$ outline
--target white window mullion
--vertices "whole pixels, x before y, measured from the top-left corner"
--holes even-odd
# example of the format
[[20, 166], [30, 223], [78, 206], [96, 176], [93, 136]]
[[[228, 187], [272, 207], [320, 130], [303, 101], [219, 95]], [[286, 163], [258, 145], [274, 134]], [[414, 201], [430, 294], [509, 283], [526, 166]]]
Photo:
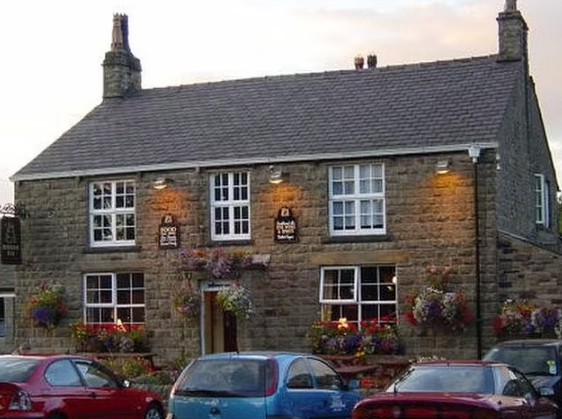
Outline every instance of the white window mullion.
[[[89, 189], [90, 193], [90, 201], [89, 205], [90, 213], [90, 245], [93, 247], [134, 245], [136, 236], [135, 183], [131, 180], [125, 180], [121, 181], [108, 181], [92, 182]], [[124, 219], [124, 223], [123, 227], [124, 235], [120, 237], [117, 236], [117, 214], [121, 215]], [[123, 191], [119, 195], [123, 202], [118, 208], [117, 201], [118, 197], [117, 185], [122, 183]], [[104, 232], [106, 230], [104, 221], [106, 216], [111, 224], [107, 228], [111, 235], [109, 238]], [[100, 225], [96, 230], [94, 220], [97, 216], [101, 220]], [[109, 203], [109, 208], [105, 206], [106, 199]], [[99, 208], [96, 208], [95, 201], [99, 202]], [[131, 221], [127, 226], [127, 217]], [[95, 191], [99, 191], [98, 195], [94, 195]]]
[[386, 219], [384, 166], [380, 164], [362, 164], [360, 165], [334, 166], [329, 168], [329, 192], [330, 196], [329, 209], [329, 226], [331, 235], [336, 236], [353, 235], [386, 234]]
[[[122, 286], [121, 289], [130, 293], [129, 300], [125, 303], [119, 304], [118, 298], [117, 279], [118, 274], [114, 273], [90, 273], [83, 276], [83, 315], [86, 323], [97, 324], [117, 323], [118, 320], [122, 320], [126, 324], [138, 324], [143, 323], [145, 314], [136, 318], [130, 313], [131, 317], [127, 319], [120, 319], [118, 313], [120, 309], [132, 310], [134, 308], [145, 308], [145, 299], [144, 293], [145, 289], [144, 280], [144, 276], [142, 276], [141, 285], [133, 286], [132, 276], [128, 285]], [[102, 295], [102, 291], [107, 293], [108, 289], [110, 301], [88, 301], [88, 292], [93, 292]], [[133, 292], [139, 292], [140, 290], [143, 294], [142, 299], [143, 303], [133, 303]], [[103, 278], [111, 280], [109, 284], [102, 288]], [[142, 275], [138, 273], [132, 273], [130, 274], [119, 274], [122, 275]], [[89, 284], [90, 280], [96, 279], [95, 284]]]
[[535, 211], [535, 223], [548, 228], [550, 227], [550, 204], [551, 206], [550, 197], [550, 186], [544, 175], [540, 174], [534, 174], [535, 186], [535, 195], [534, 193], [535, 201], [534, 205]]
[[[360, 324], [361, 321], [377, 320], [384, 321], [387, 316], [391, 317], [391, 322], [397, 321], [398, 311], [398, 298], [396, 280], [396, 268], [392, 266], [375, 266], [371, 267], [353, 266], [330, 266], [320, 268], [320, 278], [319, 301], [322, 307], [323, 318], [333, 321], [338, 321], [340, 317], [346, 317], [348, 322]], [[350, 284], [349, 277], [352, 271], [353, 280]], [[349, 290], [352, 285], [353, 290]]]
[[[248, 173], [238, 173], [239, 180], [235, 185], [235, 173], [220, 173], [212, 174], [210, 183], [211, 205], [210, 219], [212, 228], [211, 235], [212, 240], [244, 240], [250, 238], [250, 210], [249, 193], [250, 183]], [[221, 210], [220, 228], [217, 228], [217, 219], [215, 211], [219, 209]], [[228, 196], [221, 192], [217, 197], [216, 192], [218, 188], [227, 190]], [[223, 210], [225, 207], [228, 211], [228, 216], [223, 219]], [[236, 226], [240, 226], [241, 231], [236, 232]], [[225, 223], [228, 227], [228, 232], [225, 234]], [[236, 211], [240, 211], [240, 215], [237, 217]], [[238, 191], [238, 195], [234, 194]], [[246, 212], [246, 216], [242, 215]]]

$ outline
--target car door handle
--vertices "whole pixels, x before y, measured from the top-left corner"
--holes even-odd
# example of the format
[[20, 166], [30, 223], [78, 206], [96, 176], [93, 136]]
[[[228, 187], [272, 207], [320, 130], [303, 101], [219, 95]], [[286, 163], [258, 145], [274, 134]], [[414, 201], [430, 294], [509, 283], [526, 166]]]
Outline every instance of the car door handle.
[[96, 399], [97, 398], [97, 394], [95, 392], [91, 392], [90, 395], [93, 399]]

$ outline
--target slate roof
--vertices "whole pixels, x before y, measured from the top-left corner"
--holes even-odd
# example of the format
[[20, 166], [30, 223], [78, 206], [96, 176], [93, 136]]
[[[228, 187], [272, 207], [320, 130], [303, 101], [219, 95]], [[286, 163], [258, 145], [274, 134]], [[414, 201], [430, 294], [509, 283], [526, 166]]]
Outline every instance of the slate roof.
[[127, 98], [105, 100], [15, 175], [12, 180], [113, 173], [161, 169], [323, 159], [346, 156], [381, 155], [417, 150], [434, 151], [470, 145], [494, 142], [513, 90], [523, 74], [521, 62], [496, 62], [496, 55], [466, 59], [368, 69], [289, 75], [195, 84], [142, 90]]

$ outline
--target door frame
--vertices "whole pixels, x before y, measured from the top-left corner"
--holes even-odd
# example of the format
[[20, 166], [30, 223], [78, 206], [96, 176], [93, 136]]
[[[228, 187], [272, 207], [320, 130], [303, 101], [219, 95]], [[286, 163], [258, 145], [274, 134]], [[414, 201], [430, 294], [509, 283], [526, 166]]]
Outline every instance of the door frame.
[[201, 354], [206, 355], [206, 323], [207, 317], [210, 313], [205, 310], [205, 294], [215, 292], [228, 288], [232, 285], [232, 281], [228, 280], [202, 280], [199, 285], [200, 291], [202, 295], [201, 303], [200, 330]]

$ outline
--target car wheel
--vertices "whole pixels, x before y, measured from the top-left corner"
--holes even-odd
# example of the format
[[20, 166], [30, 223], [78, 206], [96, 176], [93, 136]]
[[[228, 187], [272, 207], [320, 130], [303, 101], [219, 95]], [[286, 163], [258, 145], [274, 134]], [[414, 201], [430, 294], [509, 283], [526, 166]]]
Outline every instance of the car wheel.
[[48, 416], [48, 419], [66, 419], [66, 416], [62, 414], [58, 413], [55, 413]]
[[144, 419], [164, 419], [164, 416], [162, 408], [156, 405], [151, 405], [147, 410], [144, 416]]

